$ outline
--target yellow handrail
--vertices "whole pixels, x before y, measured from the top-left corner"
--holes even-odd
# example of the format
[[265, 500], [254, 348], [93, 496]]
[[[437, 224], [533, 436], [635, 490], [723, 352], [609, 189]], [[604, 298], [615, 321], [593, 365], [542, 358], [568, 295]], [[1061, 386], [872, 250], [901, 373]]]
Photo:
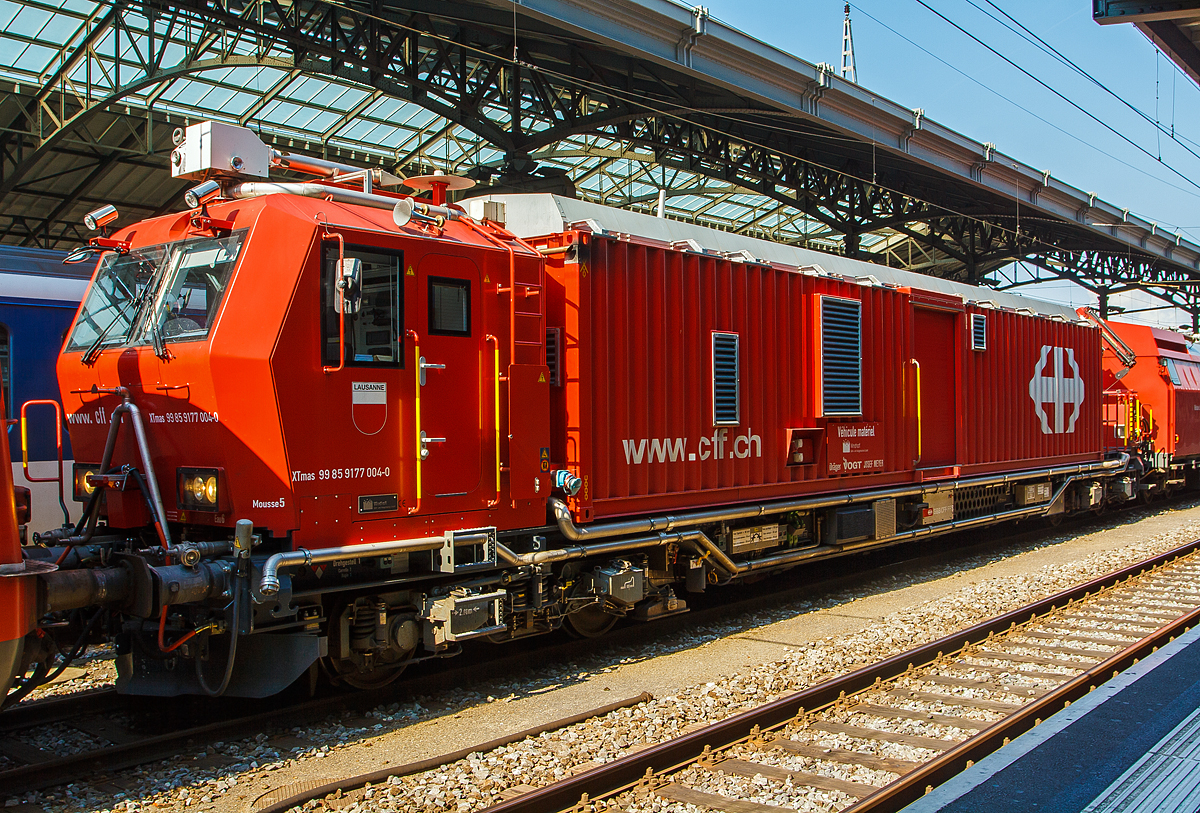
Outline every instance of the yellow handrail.
[[421, 433], [421, 405], [420, 400], [421, 382], [420, 378], [421, 370], [419, 344], [419, 335], [413, 330], [408, 330], [406, 334], [413, 339], [414, 357], [414, 385], [415, 449], [415, 468], [416, 504], [410, 509], [409, 513], [415, 513], [419, 511], [422, 495], [422, 455], [423, 447]]
[[916, 373], [916, 392], [917, 426], [918, 453], [914, 464], [919, 463], [923, 455], [922, 415], [921, 394], [921, 367], [919, 361], [911, 358], [910, 362], [914, 365]]
[[501, 449], [500, 402], [500, 348], [498, 338], [488, 333], [485, 337], [485, 343], [490, 342], [494, 344], [494, 419], [495, 441], [495, 499], [489, 503], [489, 507], [497, 506], [500, 500], [501, 484]]
[[[28, 482], [58, 482], [59, 502], [64, 515], [64, 523], [70, 524], [69, 513], [65, 505], [64, 490], [63, 448], [62, 429], [63, 421], [61, 404], [52, 399], [38, 399], [24, 402], [20, 409], [20, 433], [23, 474]], [[27, 408], [36, 405], [50, 405], [55, 411], [55, 432], [58, 468], [56, 477], [35, 477], [30, 472], [29, 466], [28, 423], [26, 414]]]

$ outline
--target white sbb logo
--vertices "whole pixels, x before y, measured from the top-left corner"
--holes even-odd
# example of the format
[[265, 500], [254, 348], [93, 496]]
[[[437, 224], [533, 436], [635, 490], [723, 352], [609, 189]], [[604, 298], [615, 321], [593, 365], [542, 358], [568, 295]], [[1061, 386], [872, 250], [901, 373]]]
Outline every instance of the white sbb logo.
[[[1029, 394], [1035, 405], [1035, 411], [1040, 420], [1043, 433], [1048, 434], [1073, 433], [1085, 395], [1085, 388], [1072, 348], [1045, 346], [1041, 347], [1039, 360], [1029, 383]], [[1042, 375], [1048, 364], [1051, 351], [1053, 351], [1053, 366], [1052, 375]], [[1053, 428], [1046, 408], [1048, 404], [1053, 406]], [[1068, 365], [1073, 377], [1065, 377]], [[1069, 419], [1066, 414], [1068, 405], [1072, 408]]]

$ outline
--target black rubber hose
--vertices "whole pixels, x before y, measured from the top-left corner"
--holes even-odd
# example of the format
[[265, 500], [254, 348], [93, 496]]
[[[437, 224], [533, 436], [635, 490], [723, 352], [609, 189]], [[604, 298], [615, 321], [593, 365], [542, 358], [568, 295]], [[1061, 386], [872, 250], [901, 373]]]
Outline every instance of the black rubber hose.
[[99, 609], [91, 618], [85, 626], [76, 642], [67, 654], [58, 649], [57, 654], [62, 657], [62, 661], [52, 672], [48, 662], [40, 664], [34, 674], [24, 681], [5, 698], [0, 698], [0, 707], [20, 701], [38, 687], [45, 684], [59, 676], [71, 663], [86, 651], [88, 638], [105, 610]]
[[238, 579], [234, 586], [232, 622], [230, 626], [230, 642], [227, 662], [221, 683], [215, 690], [209, 687], [203, 673], [203, 664], [198, 652], [195, 661], [195, 669], [197, 681], [202, 691], [210, 697], [220, 697], [227, 689], [231, 679], [236, 653], [239, 634], [238, 630], [240, 619], [242, 579]]

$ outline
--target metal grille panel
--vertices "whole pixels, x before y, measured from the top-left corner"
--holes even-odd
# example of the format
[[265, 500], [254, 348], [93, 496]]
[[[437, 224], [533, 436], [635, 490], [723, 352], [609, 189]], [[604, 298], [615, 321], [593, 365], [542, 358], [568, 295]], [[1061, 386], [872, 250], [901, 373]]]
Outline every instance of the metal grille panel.
[[822, 325], [822, 372], [823, 412], [827, 415], [861, 415], [861, 303], [856, 301], [825, 297], [822, 301], [821, 313]]
[[971, 344], [972, 350], [983, 351], [987, 349], [987, 343], [986, 316], [981, 314], [972, 314], [970, 318], [971, 322]]
[[958, 519], [969, 519], [992, 514], [997, 512], [1007, 505], [1010, 499], [1010, 488], [1006, 485], [994, 485], [992, 486], [973, 486], [956, 489], [954, 493], [954, 516]]
[[550, 386], [561, 386], [561, 343], [562, 329], [558, 327], [552, 327], [546, 329], [546, 362], [549, 372], [548, 382]]
[[739, 364], [739, 338], [737, 334], [725, 333], [712, 333], [713, 382], [713, 407], [714, 425], [738, 425], [740, 421]]
[[891, 499], [874, 501], [875, 519], [875, 539], [886, 539], [896, 534], [896, 499]]

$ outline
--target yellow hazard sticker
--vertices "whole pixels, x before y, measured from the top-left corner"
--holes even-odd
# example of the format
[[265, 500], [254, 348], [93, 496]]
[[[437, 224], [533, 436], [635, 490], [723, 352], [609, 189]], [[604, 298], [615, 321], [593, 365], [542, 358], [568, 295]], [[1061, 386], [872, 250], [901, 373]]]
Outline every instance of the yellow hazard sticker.
[[544, 373], [539, 373], [539, 376], [538, 383], [545, 383], [546, 381], [546, 377]]
[[588, 269], [586, 263], [581, 263], [579, 268], [579, 272], [581, 277], [586, 277], [588, 274]]
[[406, 276], [415, 276], [415, 272], [411, 265], [410, 267], [409, 265], [406, 272]]

